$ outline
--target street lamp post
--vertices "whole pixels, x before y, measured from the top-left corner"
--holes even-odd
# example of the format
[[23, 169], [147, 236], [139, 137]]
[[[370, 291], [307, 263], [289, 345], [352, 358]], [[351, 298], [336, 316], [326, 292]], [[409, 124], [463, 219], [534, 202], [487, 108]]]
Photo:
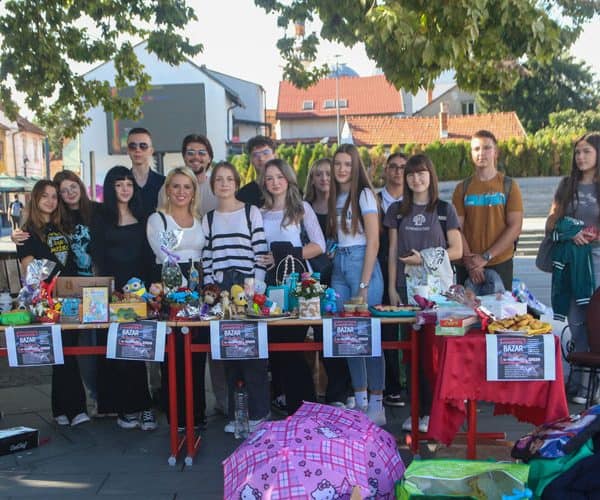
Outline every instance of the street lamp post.
[[340, 54], [335, 54], [336, 62], [336, 74], [335, 72], [336, 83], [336, 130], [337, 144], [339, 147], [340, 141], [340, 120], [339, 97], [339, 60]]

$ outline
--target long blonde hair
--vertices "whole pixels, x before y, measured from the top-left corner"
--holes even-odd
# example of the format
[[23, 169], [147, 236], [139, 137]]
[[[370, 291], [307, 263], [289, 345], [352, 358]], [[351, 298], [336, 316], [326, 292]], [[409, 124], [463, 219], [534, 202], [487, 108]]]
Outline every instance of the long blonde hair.
[[190, 168], [184, 166], [180, 167], [177, 167], [169, 171], [167, 175], [164, 183], [159, 192], [158, 201], [159, 199], [157, 210], [168, 214], [172, 213], [169, 200], [166, 191], [175, 175], [183, 175], [190, 179], [194, 190], [191, 202], [188, 207], [189, 212], [193, 217], [198, 218], [198, 208], [200, 204], [200, 195], [198, 187], [198, 182], [196, 176]]
[[333, 176], [332, 169], [332, 163], [331, 159], [327, 158], [322, 158], [315, 161], [311, 166], [309, 170], [304, 190], [305, 194], [304, 199], [312, 205], [316, 201], [317, 197], [316, 190], [314, 184], [314, 180], [316, 173], [318, 169], [321, 165], [328, 165], [330, 172], [330, 183]]
[[28, 231], [33, 232], [43, 240], [43, 228], [47, 223], [44, 219], [42, 213], [39, 209], [39, 202], [44, 192], [46, 187], [50, 187], [55, 190], [57, 198], [57, 206], [50, 216], [49, 222], [55, 226], [61, 232], [63, 232], [62, 224], [59, 207], [59, 198], [58, 187], [53, 181], [47, 180], [40, 180], [33, 186], [31, 197], [25, 209], [25, 215], [23, 227]]

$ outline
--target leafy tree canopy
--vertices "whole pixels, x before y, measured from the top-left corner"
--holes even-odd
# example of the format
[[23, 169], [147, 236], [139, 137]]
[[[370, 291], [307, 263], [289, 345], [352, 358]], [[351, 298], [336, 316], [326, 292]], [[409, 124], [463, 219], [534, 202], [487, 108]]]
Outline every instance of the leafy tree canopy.
[[[201, 45], [193, 45], [180, 33], [189, 21], [197, 19], [192, 9], [187, 7], [184, 0], [9, 0], [4, 2], [0, 16], [0, 102], [9, 118], [14, 119], [18, 110], [13, 99], [12, 87], [23, 94], [27, 105], [35, 113], [40, 123], [47, 128], [59, 128], [68, 136], [73, 136], [89, 122], [85, 114], [90, 108], [100, 105], [117, 116], [133, 118], [138, 115], [142, 95], [149, 87], [149, 77], [133, 52], [133, 46], [125, 37], [147, 40], [148, 50], [170, 64], [175, 65], [201, 51]], [[101, 63], [113, 59], [116, 71], [115, 83], [117, 88], [136, 86], [134, 99], [122, 98], [112, 90], [109, 82], [85, 78], [72, 70], [72, 63]]]
[[320, 31], [298, 39], [287, 36], [280, 40], [278, 46], [285, 60], [284, 77], [303, 87], [310, 86], [324, 74], [325, 68], [306, 69], [307, 63], [315, 60], [320, 39], [338, 42], [351, 47], [360, 42], [364, 43], [367, 55], [374, 60], [393, 84], [414, 91], [421, 87], [426, 89], [445, 70], [455, 68], [459, 87], [470, 90], [509, 88], [520, 74], [523, 59], [547, 61], [563, 46], [572, 42], [576, 38], [582, 23], [600, 10], [598, 3], [585, 0], [318, 0], [254, 0], [267, 11], [279, 14], [279, 25], [285, 27], [292, 22], [301, 24], [318, 19], [323, 23]]
[[596, 108], [600, 102], [599, 82], [595, 80], [590, 70], [585, 64], [574, 61], [572, 57], [564, 54], [555, 58], [548, 64], [532, 61], [525, 64], [529, 74], [522, 76], [513, 88], [504, 92], [483, 92], [479, 94], [480, 107], [485, 111], [516, 111], [526, 129], [530, 132], [534, 132], [549, 124], [549, 114], [563, 110], [570, 109], [577, 113]]
[[580, 136], [588, 132], [595, 131], [600, 131], [600, 106], [595, 109], [590, 109], [586, 111], [581, 111], [573, 109], [568, 109], [550, 114], [548, 118], [548, 125], [536, 133], [536, 137], [561, 137]]
[[[321, 31], [298, 39], [285, 36], [277, 43], [285, 62], [284, 77], [299, 86], [308, 86], [325, 73], [325, 68], [307, 69], [306, 62], [315, 61], [320, 40], [325, 39], [349, 46], [364, 43], [368, 56], [376, 62], [393, 84], [412, 90], [428, 86], [446, 69], [455, 68], [459, 87], [469, 90], [507, 88], [516, 81], [523, 59], [547, 61], [563, 46], [573, 41], [581, 23], [599, 10], [598, 1], [578, 0], [253, 0], [266, 11], [278, 13], [280, 27], [287, 27], [291, 22], [322, 21]], [[5, 0], [0, 8], [0, 101], [9, 117], [14, 118], [17, 110], [13, 100], [13, 88], [25, 95], [25, 101], [43, 126], [51, 128], [63, 121], [64, 134], [73, 136], [87, 124], [86, 112], [97, 104], [119, 117], [136, 118], [143, 93], [149, 87], [149, 77], [137, 60], [129, 39], [146, 39], [151, 52], [173, 65], [200, 52], [202, 45], [194, 45], [181, 33], [188, 22], [197, 18], [183, 0]], [[88, 79], [72, 70], [73, 62], [100, 63], [111, 59], [115, 62], [117, 89], [132, 85], [138, 89], [133, 99], [120, 98], [107, 81]]]

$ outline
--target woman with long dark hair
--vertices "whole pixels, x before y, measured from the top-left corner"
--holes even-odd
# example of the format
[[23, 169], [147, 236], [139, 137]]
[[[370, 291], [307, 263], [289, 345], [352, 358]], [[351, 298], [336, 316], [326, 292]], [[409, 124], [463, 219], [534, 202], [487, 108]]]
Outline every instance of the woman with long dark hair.
[[[101, 209], [95, 218], [92, 228], [92, 256], [98, 275], [114, 277], [116, 290], [121, 290], [130, 278], [136, 277], [145, 282], [153, 264], [152, 253], [146, 238], [146, 222], [139, 188], [136, 184], [130, 169], [123, 166], [115, 166], [107, 172], [103, 185], [104, 199]], [[117, 423], [120, 427], [128, 429], [139, 428], [143, 430], [154, 430], [157, 425], [148, 388], [145, 364], [137, 361], [105, 360], [99, 364], [98, 377], [98, 412], [103, 413], [118, 413]]]
[[[573, 151], [571, 173], [562, 179], [556, 191], [546, 224], [546, 232], [554, 232], [553, 261], [561, 263], [554, 267], [552, 279], [552, 305], [555, 317], [562, 319], [567, 317], [575, 352], [589, 352], [585, 321], [587, 305], [596, 288], [600, 285], [600, 244], [593, 231], [600, 229], [600, 133], [593, 132], [580, 137], [575, 143]], [[583, 378], [581, 372], [573, 372], [570, 377], [568, 390], [575, 404], [586, 404], [586, 382]], [[567, 279], [570, 274], [575, 280]]]
[[[462, 242], [458, 217], [452, 205], [439, 199], [438, 181], [434, 165], [427, 156], [420, 154], [409, 158], [404, 167], [404, 192], [402, 200], [394, 203], [390, 206], [384, 218], [384, 224], [388, 229], [389, 240], [388, 259], [388, 274], [389, 280], [388, 291], [391, 305], [396, 305], [408, 302], [407, 281], [405, 269], [407, 265], [416, 267], [423, 266], [425, 253], [436, 256], [436, 262], [444, 262], [438, 266], [446, 271], [444, 278], [446, 283], [451, 286], [453, 277], [450, 261], [458, 259], [462, 256]], [[435, 380], [434, 375], [435, 371], [431, 361], [437, 338], [424, 331], [419, 334], [419, 352], [422, 358], [419, 364], [420, 396], [420, 412], [419, 431], [427, 432]], [[440, 221], [440, 206], [443, 206], [443, 213], [446, 221], [443, 227]], [[410, 417], [403, 423], [403, 430], [410, 430]]]
[[[17, 248], [17, 255], [20, 261], [23, 275], [27, 272], [28, 265], [35, 259], [47, 259], [55, 263], [54, 275], [59, 272], [68, 276], [76, 273], [69, 240], [63, 229], [59, 208], [57, 186], [50, 180], [41, 180], [36, 183], [32, 191], [31, 199], [26, 208], [26, 218], [23, 227], [28, 236]], [[73, 356], [65, 356], [63, 365], [52, 365], [52, 392], [51, 396], [53, 416], [59, 425], [77, 425], [90, 420], [86, 412], [85, 392], [81, 380], [77, 359]], [[62, 346], [70, 347], [76, 345], [76, 336], [71, 332], [62, 332]]]

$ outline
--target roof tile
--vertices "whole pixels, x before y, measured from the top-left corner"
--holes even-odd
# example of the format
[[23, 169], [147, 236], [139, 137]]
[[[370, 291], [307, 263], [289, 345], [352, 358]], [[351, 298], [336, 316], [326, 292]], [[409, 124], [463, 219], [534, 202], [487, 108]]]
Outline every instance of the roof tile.
[[440, 117], [414, 117], [404, 118], [377, 116], [356, 116], [347, 118], [355, 144], [360, 145], [375, 145], [382, 144], [386, 145], [415, 143], [416, 144], [427, 144], [437, 141], [445, 142], [450, 141], [462, 141], [469, 140], [476, 131], [483, 129], [491, 131], [499, 141], [515, 137], [525, 137], [526, 133], [516, 113], [510, 112], [454, 116], [448, 116], [448, 138], [440, 138]]
[[[366, 77], [339, 77], [339, 99], [346, 99], [348, 103], [347, 108], [340, 108], [340, 115], [395, 115], [404, 111], [401, 93], [382, 75]], [[303, 117], [308, 118], [336, 116], [336, 107], [325, 109], [324, 104], [325, 100], [330, 99], [335, 103], [336, 93], [336, 78], [325, 78], [307, 89], [299, 89], [287, 81], [280, 82], [279, 89], [277, 111], [277, 119], [294, 118]], [[303, 101], [314, 101], [314, 110], [303, 110]]]

